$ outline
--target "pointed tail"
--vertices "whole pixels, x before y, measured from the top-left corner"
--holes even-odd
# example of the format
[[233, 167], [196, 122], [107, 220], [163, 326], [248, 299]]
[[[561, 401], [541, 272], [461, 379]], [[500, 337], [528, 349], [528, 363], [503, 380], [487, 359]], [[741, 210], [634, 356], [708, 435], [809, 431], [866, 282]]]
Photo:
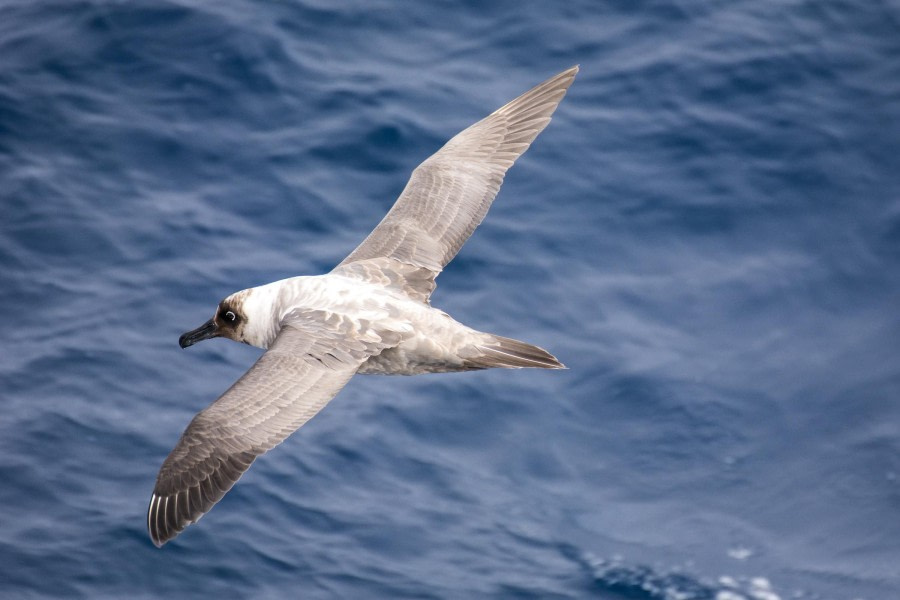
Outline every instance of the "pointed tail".
[[466, 359], [467, 365], [471, 368], [538, 368], [561, 369], [566, 368], [560, 361], [544, 349], [521, 341], [494, 335], [490, 335], [490, 339], [485, 343], [475, 347], [480, 354]]

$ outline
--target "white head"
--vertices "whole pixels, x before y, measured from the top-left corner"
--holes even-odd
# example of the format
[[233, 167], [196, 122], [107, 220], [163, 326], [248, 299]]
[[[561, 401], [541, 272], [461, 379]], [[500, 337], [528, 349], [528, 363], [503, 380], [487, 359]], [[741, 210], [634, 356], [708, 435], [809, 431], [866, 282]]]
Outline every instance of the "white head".
[[263, 348], [267, 348], [277, 334], [279, 327], [267, 285], [240, 291], [230, 295], [220, 302], [213, 317], [201, 326], [182, 335], [179, 339], [180, 347], [186, 348], [200, 341], [216, 337], [224, 337], [239, 342]]

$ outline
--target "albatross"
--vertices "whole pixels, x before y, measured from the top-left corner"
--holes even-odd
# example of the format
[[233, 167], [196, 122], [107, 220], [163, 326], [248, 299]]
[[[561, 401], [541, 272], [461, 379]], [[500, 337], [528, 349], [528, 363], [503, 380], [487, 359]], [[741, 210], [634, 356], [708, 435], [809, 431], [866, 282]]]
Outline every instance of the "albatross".
[[409, 375], [497, 368], [565, 368], [552, 354], [532, 344], [471, 329], [429, 304], [436, 278], [482, 221], [500, 188], [506, 172], [548, 123], [579, 69], [575, 66], [548, 79], [455, 136], [417, 167], [390, 211], [364, 241], [332, 271], [324, 275], [295, 277], [239, 291], [220, 301], [211, 320], [179, 337], [182, 349], [209, 338], [222, 337], [265, 349], [258, 361], [221, 396], [193, 418], [160, 469], [148, 508], [147, 527], [153, 543], [160, 547], [211, 510], [258, 457], [278, 445], [320, 411], [355, 374]]

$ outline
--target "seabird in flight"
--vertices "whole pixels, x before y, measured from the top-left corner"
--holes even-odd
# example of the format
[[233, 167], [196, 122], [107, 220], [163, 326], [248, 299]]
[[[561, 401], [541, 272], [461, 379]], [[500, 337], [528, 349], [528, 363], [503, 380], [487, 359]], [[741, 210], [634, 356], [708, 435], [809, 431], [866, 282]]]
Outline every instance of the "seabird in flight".
[[365, 240], [329, 274], [291, 278], [237, 292], [220, 301], [211, 320], [179, 338], [182, 349], [209, 338], [223, 337], [266, 349], [257, 362], [218, 399], [195, 416], [160, 469], [148, 510], [147, 525], [152, 542], [160, 547], [211, 509], [260, 455], [279, 444], [321, 410], [355, 374], [413, 374], [497, 368], [564, 368], [549, 352], [527, 343], [471, 329], [429, 303], [435, 280], [484, 218], [502, 183], [507, 170], [543, 130], [577, 74], [577, 66], [552, 77], [455, 136], [417, 168], [391, 210]]

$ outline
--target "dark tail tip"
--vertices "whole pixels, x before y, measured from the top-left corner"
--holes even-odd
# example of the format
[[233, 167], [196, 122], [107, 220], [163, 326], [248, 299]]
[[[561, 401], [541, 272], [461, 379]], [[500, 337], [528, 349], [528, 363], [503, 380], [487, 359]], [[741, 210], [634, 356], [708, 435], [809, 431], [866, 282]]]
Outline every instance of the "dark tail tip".
[[490, 343], [480, 346], [481, 355], [471, 360], [482, 368], [531, 368], [564, 369], [568, 368], [554, 356], [542, 348], [516, 340], [499, 336], [494, 336]]

